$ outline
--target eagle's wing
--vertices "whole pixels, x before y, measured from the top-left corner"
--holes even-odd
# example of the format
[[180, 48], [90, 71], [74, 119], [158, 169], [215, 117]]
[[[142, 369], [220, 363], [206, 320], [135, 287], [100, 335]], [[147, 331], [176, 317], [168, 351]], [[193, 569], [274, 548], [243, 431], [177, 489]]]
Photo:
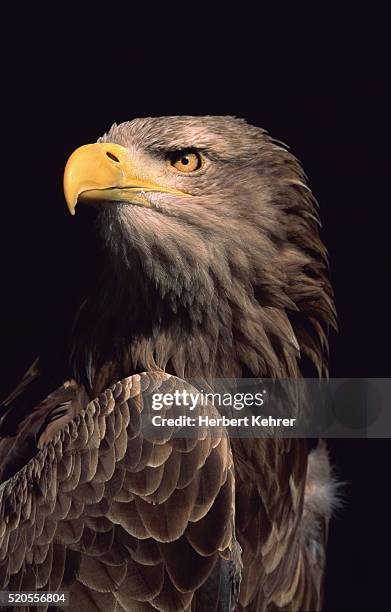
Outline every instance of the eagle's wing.
[[[58, 406], [53, 411], [54, 393], [49, 402], [51, 415], [38, 433], [39, 451], [27, 464], [0, 486], [0, 588], [12, 590], [70, 590], [74, 610], [133, 610], [137, 611], [226, 610], [234, 607], [240, 570], [240, 549], [234, 537], [234, 480], [232, 455], [228, 439], [223, 429], [212, 437], [207, 428], [197, 437], [184, 439], [175, 436], [175, 428], [164, 428], [158, 438], [146, 433], [142, 425], [143, 416], [151, 407], [148, 398], [154, 392], [166, 393], [186, 384], [164, 373], [143, 373], [118, 382], [90, 403], [75, 383], [69, 383], [56, 392]], [[38, 417], [32, 414], [31, 423]]]
[[265, 438], [251, 440], [235, 439], [231, 440], [236, 472], [236, 498], [237, 536], [242, 549], [243, 571], [238, 611], [275, 612], [314, 611], [322, 609], [323, 597], [322, 589], [325, 565], [325, 552], [328, 524], [335, 500], [335, 483], [330, 472], [328, 456], [325, 445], [321, 444], [308, 455], [306, 440]]

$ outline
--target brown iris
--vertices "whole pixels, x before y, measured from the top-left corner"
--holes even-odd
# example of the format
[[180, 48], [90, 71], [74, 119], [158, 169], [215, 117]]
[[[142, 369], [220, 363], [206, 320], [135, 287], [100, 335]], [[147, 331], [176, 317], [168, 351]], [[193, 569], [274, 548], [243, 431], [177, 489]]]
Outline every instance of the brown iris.
[[200, 154], [196, 151], [188, 150], [182, 150], [172, 153], [169, 157], [169, 162], [172, 167], [181, 172], [185, 173], [189, 173], [193, 172], [197, 170], [201, 167], [202, 163], [202, 159]]

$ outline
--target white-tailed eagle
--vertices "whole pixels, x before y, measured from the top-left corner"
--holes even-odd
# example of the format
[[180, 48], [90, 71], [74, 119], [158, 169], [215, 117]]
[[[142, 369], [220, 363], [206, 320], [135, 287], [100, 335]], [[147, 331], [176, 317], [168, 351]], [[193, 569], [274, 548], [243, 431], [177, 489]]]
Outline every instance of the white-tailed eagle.
[[317, 207], [297, 159], [263, 130], [233, 117], [183, 117], [140, 118], [111, 128], [98, 142], [77, 148], [66, 165], [64, 180], [65, 197], [71, 213], [88, 204], [96, 207], [95, 231], [101, 244], [102, 256], [97, 263], [97, 280], [75, 313], [70, 345], [62, 356], [66, 374], [39, 357], [4, 404], [0, 416], [0, 589], [70, 591], [73, 610], [132, 611], [139, 612], [320, 610], [328, 519], [332, 502], [332, 482], [325, 448], [322, 444], [310, 453], [305, 439], [263, 438], [228, 438], [222, 428], [219, 436], [183, 440], [168, 434], [163, 440], [148, 439], [139, 424], [150, 393], [185, 385], [184, 379], [300, 378], [304, 361], [311, 362], [320, 376], [327, 374], [327, 333], [335, 318], [325, 249], [319, 237]]

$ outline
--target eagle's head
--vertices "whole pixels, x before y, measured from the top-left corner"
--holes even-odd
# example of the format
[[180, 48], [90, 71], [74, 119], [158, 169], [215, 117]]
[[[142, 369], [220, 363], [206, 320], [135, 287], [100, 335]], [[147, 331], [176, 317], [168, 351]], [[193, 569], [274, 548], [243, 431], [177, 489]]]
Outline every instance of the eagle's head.
[[89, 330], [83, 337], [83, 355], [88, 345], [89, 362], [109, 360], [121, 345], [129, 354], [132, 368], [164, 368], [180, 375], [291, 375], [297, 373], [299, 360], [305, 354], [320, 372], [325, 371], [327, 346], [325, 333], [334, 316], [325, 250], [319, 237], [315, 201], [305, 181], [304, 173], [294, 156], [270, 138], [265, 131], [233, 117], [181, 117], [140, 118], [114, 126], [97, 143], [80, 147], [70, 157], [65, 170], [64, 189], [69, 209], [74, 215], [76, 205], [92, 204], [98, 208], [97, 229], [107, 257], [107, 265], [94, 295], [88, 298], [81, 318]]

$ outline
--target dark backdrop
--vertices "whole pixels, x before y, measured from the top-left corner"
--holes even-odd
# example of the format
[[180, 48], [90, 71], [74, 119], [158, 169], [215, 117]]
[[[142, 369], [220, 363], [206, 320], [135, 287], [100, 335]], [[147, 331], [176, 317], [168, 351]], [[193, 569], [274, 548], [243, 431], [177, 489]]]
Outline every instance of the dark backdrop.
[[[89, 248], [82, 226], [68, 215], [62, 196], [62, 171], [68, 155], [79, 145], [93, 141], [114, 123], [140, 116], [174, 114], [234, 114], [267, 129], [276, 138], [286, 142], [302, 162], [321, 208], [323, 238], [330, 252], [331, 272], [339, 318], [339, 334], [331, 337], [331, 375], [345, 377], [385, 377], [390, 375], [386, 322], [385, 269], [388, 240], [385, 217], [387, 192], [380, 193], [381, 177], [387, 168], [388, 147], [382, 136], [384, 125], [379, 119], [386, 85], [378, 54], [368, 54], [364, 39], [354, 40], [345, 32], [336, 48], [335, 32], [323, 31], [321, 23], [296, 55], [298, 37], [281, 46], [283, 36], [278, 32], [273, 46], [265, 50], [258, 45], [262, 28], [251, 45], [237, 40], [233, 34], [223, 47], [220, 42], [208, 47], [198, 39], [172, 40], [156, 50], [150, 48], [152, 32], [147, 40], [124, 38], [121, 47], [97, 33], [88, 42], [76, 24], [60, 47], [53, 47], [53, 34], [45, 44], [36, 36], [17, 38], [13, 29], [4, 47], [2, 74], [1, 171], [1, 365], [0, 388], [6, 394], [32, 360], [46, 337], [60, 335], [66, 312], [72, 309], [74, 291], [87, 267]], [[344, 504], [331, 525], [326, 591], [327, 611], [385, 609], [380, 591], [385, 529], [379, 516], [379, 508], [384, 506], [388, 441], [342, 440], [330, 442], [332, 460], [339, 478], [346, 483]], [[316, 45], [318, 35], [323, 32], [322, 42]]]

